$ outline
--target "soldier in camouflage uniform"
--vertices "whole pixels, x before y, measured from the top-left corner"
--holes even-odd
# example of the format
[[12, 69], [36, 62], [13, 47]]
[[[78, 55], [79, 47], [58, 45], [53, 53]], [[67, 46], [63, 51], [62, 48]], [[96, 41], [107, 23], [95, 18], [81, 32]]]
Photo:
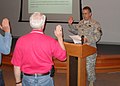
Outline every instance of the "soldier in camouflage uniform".
[[[82, 20], [75, 26], [72, 25], [73, 19], [71, 16], [68, 21], [69, 25], [69, 31], [72, 32], [72, 33], [77, 35], [77, 34], [81, 36], [83, 35], [84, 37], [84, 43], [88, 44], [96, 48], [96, 41], [97, 43], [100, 39], [102, 34], [101, 28], [99, 23], [91, 18], [92, 15], [91, 8], [87, 6], [83, 8], [83, 20]], [[97, 54], [96, 53], [92, 55], [91, 55], [86, 58], [86, 66], [88, 79], [89, 83], [90, 81], [89, 86], [93, 86], [93, 83], [96, 79], [95, 72], [95, 68], [96, 58]]]

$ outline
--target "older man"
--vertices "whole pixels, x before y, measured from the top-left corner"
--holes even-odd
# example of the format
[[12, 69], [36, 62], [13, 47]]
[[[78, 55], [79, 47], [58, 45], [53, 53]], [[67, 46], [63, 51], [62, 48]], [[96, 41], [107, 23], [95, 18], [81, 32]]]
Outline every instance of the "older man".
[[[10, 52], [11, 45], [12, 39], [10, 32], [10, 28], [9, 21], [7, 18], [4, 18], [1, 25], [0, 24], [0, 29], [4, 31], [5, 33], [5, 35], [4, 36], [0, 34], [0, 66], [1, 64], [1, 59], [2, 61], [1, 53], [4, 54], [9, 54]], [[2, 73], [2, 71], [0, 68], [0, 86], [5, 86]]]
[[[77, 34], [81, 36], [81, 37], [84, 36], [84, 43], [88, 44], [94, 47], [96, 47], [96, 41], [97, 43], [100, 39], [102, 34], [101, 28], [99, 23], [93, 19], [92, 18], [92, 12], [90, 7], [86, 6], [87, 7], [84, 7], [82, 12], [83, 14], [83, 20], [82, 20], [75, 26], [72, 25], [73, 19], [74, 18], [70, 17], [68, 22], [69, 24], [70, 30], [68, 30], [74, 34]], [[95, 71], [96, 55], [98, 54], [94, 54], [92, 55], [87, 57], [86, 60], [86, 66], [88, 78], [89, 83], [90, 82], [89, 86], [93, 86], [93, 83], [96, 79], [95, 75]]]
[[[16, 86], [21, 86], [19, 85], [28, 86], [54, 86], [53, 80], [51, 76], [50, 76], [53, 63], [52, 58], [53, 57], [55, 57], [61, 61], [67, 60], [66, 59], [66, 51], [63, 43], [62, 32], [62, 28], [60, 25], [56, 26], [56, 28], [54, 32], [55, 36], [57, 37], [58, 41], [57, 41], [51, 37], [48, 36], [43, 33], [46, 17], [46, 16], [38, 12], [36, 12], [32, 14], [30, 18], [30, 25], [33, 29], [31, 32], [26, 35], [19, 38], [16, 44], [12, 59], [12, 61], [11, 61], [14, 66], [14, 70], [16, 82]], [[21, 71], [23, 72], [23, 77], [22, 81], [20, 77]], [[22, 83], [21, 85], [21, 81]]]

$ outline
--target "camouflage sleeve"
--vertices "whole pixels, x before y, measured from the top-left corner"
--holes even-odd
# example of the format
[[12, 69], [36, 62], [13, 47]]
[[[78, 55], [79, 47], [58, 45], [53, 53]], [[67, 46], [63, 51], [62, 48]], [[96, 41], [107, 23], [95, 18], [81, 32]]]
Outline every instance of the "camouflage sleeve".
[[77, 35], [78, 34], [78, 30], [75, 25], [74, 27], [72, 24], [68, 24], [69, 28], [69, 31], [74, 34]]
[[97, 23], [94, 25], [94, 29], [91, 35], [86, 36], [88, 40], [88, 43], [94, 43], [98, 42], [101, 38], [102, 34], [102, 31], [99, 23]]

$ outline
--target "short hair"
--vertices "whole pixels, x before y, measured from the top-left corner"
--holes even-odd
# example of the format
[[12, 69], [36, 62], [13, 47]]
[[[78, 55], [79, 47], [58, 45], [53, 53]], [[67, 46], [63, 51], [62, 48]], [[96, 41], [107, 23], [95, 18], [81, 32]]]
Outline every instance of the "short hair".
[[86, 6], [82, 9], [84, 10], [88, 10], [91, 14], [92, 12], [92, 11], [90, 7], [89, 6]]
[[46, 16], [39, 12], [34, 12], [30, 17], [30, 26], [34, 29], [41, 29], [39, 28], [44, 29], [41, 27], [45, 24]]

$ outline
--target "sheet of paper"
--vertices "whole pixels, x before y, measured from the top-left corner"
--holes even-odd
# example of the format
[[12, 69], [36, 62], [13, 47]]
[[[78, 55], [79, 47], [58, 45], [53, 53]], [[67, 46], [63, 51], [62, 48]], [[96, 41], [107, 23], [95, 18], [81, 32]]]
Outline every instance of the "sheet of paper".
[[73, 41], [76, 45], [77, 44], [79, 43], [80, 45], [81, 41], [81, 37], [78, 35], [69, 35], [70, 39], [71, 37]]

